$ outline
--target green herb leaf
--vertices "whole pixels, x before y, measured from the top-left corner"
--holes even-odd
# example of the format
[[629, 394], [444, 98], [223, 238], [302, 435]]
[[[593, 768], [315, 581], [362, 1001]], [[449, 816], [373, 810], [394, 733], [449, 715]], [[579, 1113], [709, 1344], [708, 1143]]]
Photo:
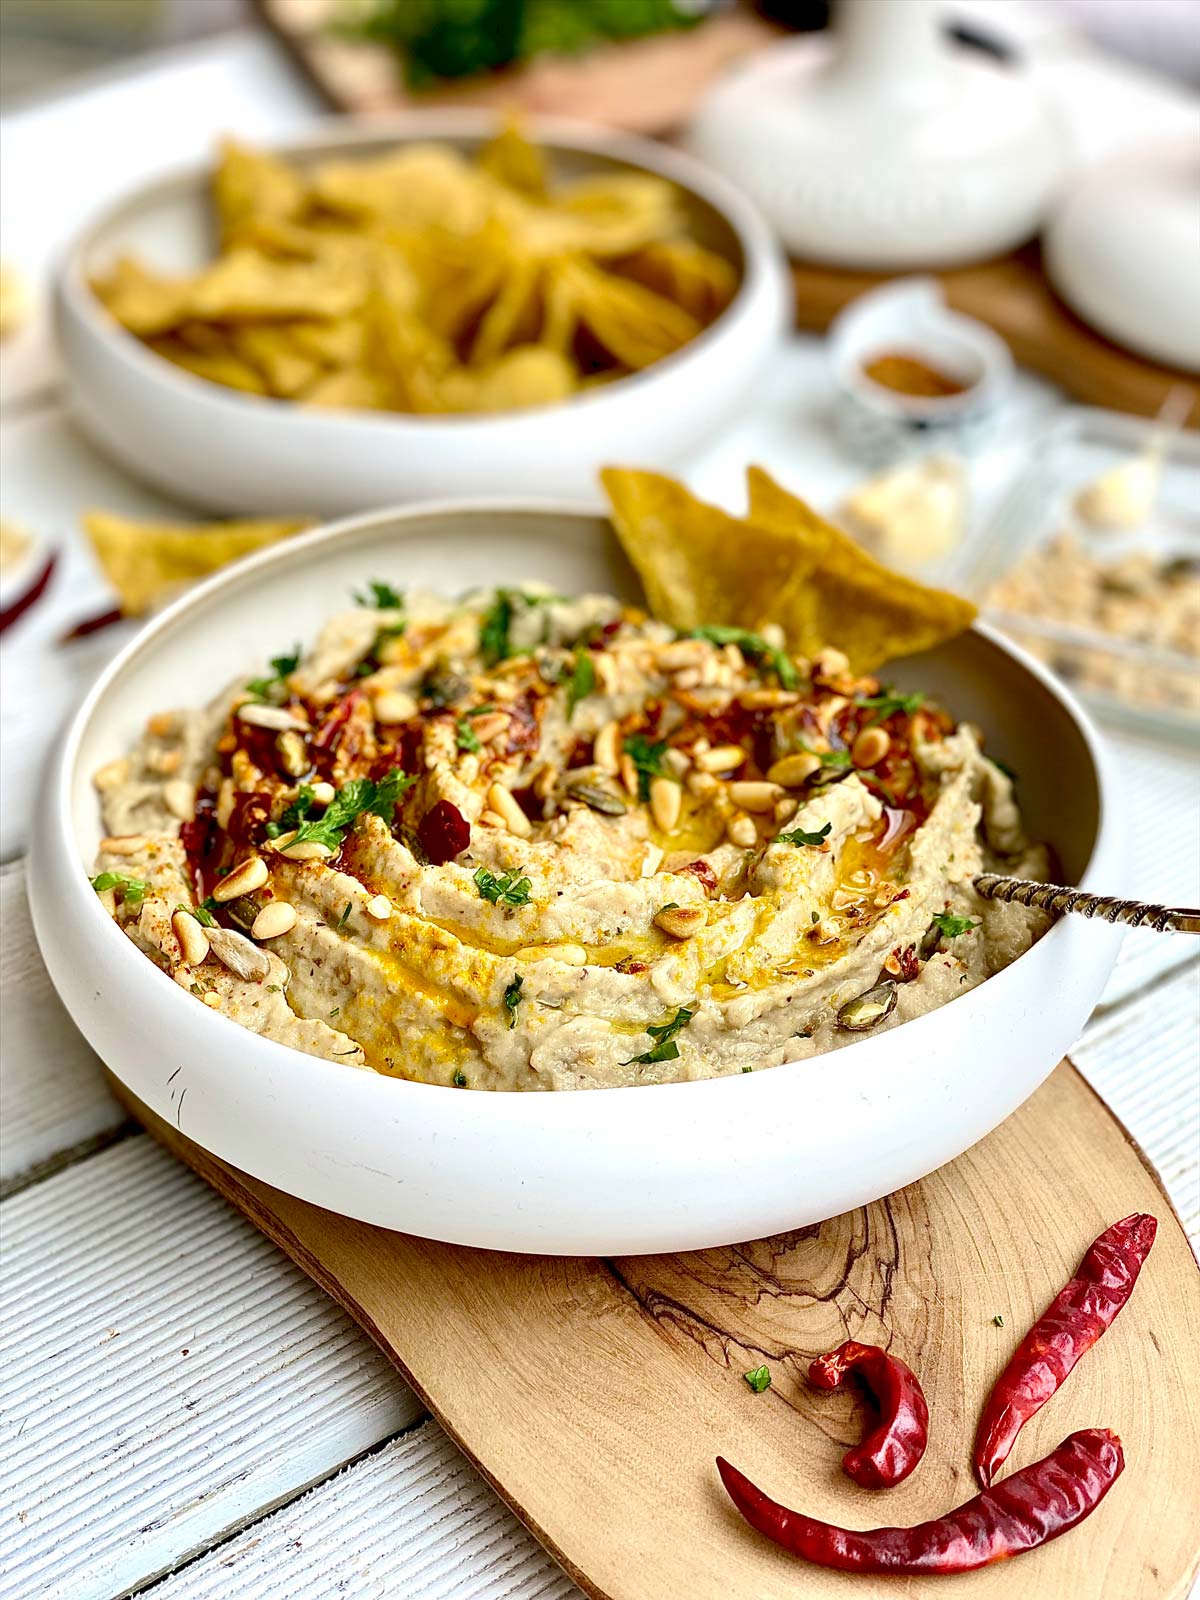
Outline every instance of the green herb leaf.
[[755, 1394], [760, 1394], [766, 1391], [771, 1385], [771, 1374], [768, 1366], [764, 1364], [743, 1374], [744, 1380]]
[[504, 991], [503, 1002], [509, 1014], [509, 1025], [510, 1030], [515, 1028], [517, 1007], [520, 1001], [523, 984], [523, 978], [519, 975], [514, 977]]
[[1003, 1314], [998, 1313], [992, 1318], [993, 1324], [997, 1327], [1004, 1327], [1004, 1319]]
[[569, 721], [578, 703], [593, 692], [595, 685], [595, 668], [591, 655], [585, 651], [581, 650], [575, 653], [573, 670], [567, 697], [567, 712]]
[[491, 606], [482, 619], [480, 633], [480, 652], [486, 664], [492, 666], [507, 658], [510, 651], [509, 634], [513, 617], [513, 591], [506, 589], [497, 589]]
[[463, 1088], [467, 1086], [468, 1081], [466, 1076], [460, 1069], [455, 1071], [452, 1081], [453, 1086]]
[[356, 778], [347, 783], [338, 793], [320, 818], [301, 822], [294, 843], [313, 841], [323, 844], [332, 850], [339, 849], [350, 826], [362, 815], [370, 813], [378, 816], [391, 826], [398, 801], [417, 780], [397, 769], [393, 769], [377, 782], [368, 778]]
[[297, 643], [292, 653], [271, 658], [272, 676], [253, 679], [245, 684], [245, 690], [260, 700], [268, 700], [282, 697], [280, 693], [285, 687], [284, 679], [297, 669], [301, 656], [301, 647]]
[[515, 871], [508, 871], [498, 876], [482, 865], [476, 871], [473, 879], [480, 895], [491, 903], [513, 906], [523, 906], [529, 903], [532, 885], [529, 877], [519, 877]]
[[367, 591], [354, 591], [353, 596], [354, 602], [358, 607], [386, 610], [404, 611], [405, 607], [405, 596], [403, 591], [397, 591], [389, 583], [369, 579]]
[[644, 801], [648, 800], [651, 777], [662, 775], [662, 761], [668, 747], [665, 741], [650, 741], [644, 735], [632, 734], [624, 739], [624, 750], [630, 757], [638, 773], [639, 796]]
[[193, 916], [204, 928], [215, 926], [215, 920], [210, 911], [203, 905], [195, 907], [190, 907], [179, 903], [175, 908], [175, 912], [180, 912]]
[[703, 639], [717, 646], [735, 644], [745, 654], [758, 661], [766, 664], [775, 674], [782, 688], [789, 690], [796, 689], [798, 676], [793, 663], [784, 651], [772, 645], [759, 634], [740, 628], [721, 625], [707, 625], [692, 630], [685, 636]]
[[778, 839], [798, 847], [818, 847], [826, 840], [831, 831], [831, 823], [827, 822], [822, 828], [814, 833], [801, 829], [779, 834]]
[[276, 838], [282, 833], [297, 828], [308, 816], [314, 803], [314, 792], [311, 786], [303, 783], [299, 788], [295, 799], [285, 808], [278, 821], [267, 822], [265, 831], [268, 838]]
[[960, 917], [944, 912], [940, 912], [933, 915], [931, 920], [945, 937], [951, 938], [958, 937], [970, 931], [980, 924], [967, 917]]
[[347, 902], [344, 907], [336, 927], [340, 930], [345, 925], [349, 918], [353, 909], [352, 902]]
[[645, 1031], [657, 1041], [651, 1050], [635, 1057], [623, 1064], [654, 1063], [678, 1059], [679, 1049], [674, 1037], [692, 1020], [693, 1012], [686, 1008], [680, 1008], [672, 1019], [661, 1025], [647, 1025]]
[[479, 739], [472, 729], [466, 717], [457, 717], [456, 722], [456, 743], [459, 750], [478, 754], [482, 749], [482, 745]]
[[881, 723], [898, 711], [911, 716], [924, 704], [925, 696], [919, 692], [906, 695], [898, 695], [887, 689], [879, 695], [867, 697], [857, 697], [853, 703], [860, 707], [875, 709], [876, 714], [867, 725], [872, 726]]
[[151, 885], [146, 881], [137, 879], [117, 871], [105, 871], [90, 880], [92, 888], [98, 893], [110, 890], [121, 890], [124, 904], [131, 908], [136, 908], [150, 891]]

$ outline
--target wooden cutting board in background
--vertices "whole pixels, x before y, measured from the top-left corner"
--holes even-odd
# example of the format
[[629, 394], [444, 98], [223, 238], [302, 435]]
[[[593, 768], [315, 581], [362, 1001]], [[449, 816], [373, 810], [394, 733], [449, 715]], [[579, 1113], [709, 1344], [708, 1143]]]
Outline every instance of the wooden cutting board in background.
[[[1200, 1557], [1200, 1273], [1169, 1202], [1123, 1129], [1067, 1063], [1028, 1103], [982, 1143], [931, 1177], [863, 1210], [758, 1243], [681, 1255], [600, 1260], [524, 1257], [439, 1245], [337, 1217], [226, 1167], [112, 1086], [151, 1132], [225, 1196], [353, 1315], [530, 1530], [594, 1600], [874, 1600], [884, 1593], [929, 1600], [1184, 1600]], [[712, 1461], [723, 1452], [784, 1503], [854, 1526], [915, 1523], [971, 1498], [970, 1444], [982, 1401], [1012, 1350], [1104, 1226], [1137, 1209], [1159, 1217], [1159, 1236], [1129, 1306], [1022, 1436], [1010, 1465], [1029, 1465], [1079, 1427], [1109, 1425], [1123, 1437], [1127, 1468], [1089, 1521], [1046, 1548], [973, 1574], [890, 1582], [824, 1571], [788, 1557], [747, 1529], [724, 1498]], [[931, 1444], [922, 1466], [899, 1489], [875, 1494], [856, 1489], [839, 1470], [842, 1451], [861, 1434], [865, 1414], [852, 1394], [817, 1394], [804, 1380], [809, 1358], [851, 1336], [887, 1345], [918, 1369], [931, 1405]], [[754, 1396], [740, 1375], [765, 1361], [773, 1386]], [[741, 1181], [754, 1182], [754, 1150], [747, 1149]]]

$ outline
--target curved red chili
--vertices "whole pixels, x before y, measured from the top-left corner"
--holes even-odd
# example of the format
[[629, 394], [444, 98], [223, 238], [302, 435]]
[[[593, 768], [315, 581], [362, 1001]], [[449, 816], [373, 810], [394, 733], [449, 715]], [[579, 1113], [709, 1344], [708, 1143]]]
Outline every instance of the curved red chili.
[[776, 1504], [722, 1457], [716, 1462], [727, 1492], [746, 1522], [782, 1548], [820, 1566], [849, 1571], [892, 1574], [951, 1573], [973, 1570], [1041, 1546], [1073, 1528], [1094, 1510], [1125, 1467], [1120, 1439], [1108, 1429], [1087, 1429], [1072, 1434], [1043, 1460], [1014, 1474], [944, 1516], [908, 1528], [886, 1527], [860, 1531], [843, 1529]]
[[973, 1462], [979, 1483], [986, 1489], [1007, 1458], [1023, 1425], [1055, 1394], [1082, 1355], [1100, 1338], [1129, 1298], [1156, 1235], [1157, 1220], [1148, 1214], [1132, 1214], [1107, 1229], [1089, 1247], [1076, 1273], [1026, 1335], [995, 1384], [983, 1410], [976, 1436]]
[[864, 1380], [880, 1411], [880, 1424], [844, 1455], [842, 1465], [848, 1476], [865, 1489], [889, 1488], [903, 1481], [918, 1466], [927, 1446], [929, 1411], [919, 1380], [903, 1361], [878, 1347], [847, 1340], [837, 1349], [815, 1359], [809, 1367], [810, 1382], [829, 1391], [839, 1387], [848, 1373], [854, 1371]]

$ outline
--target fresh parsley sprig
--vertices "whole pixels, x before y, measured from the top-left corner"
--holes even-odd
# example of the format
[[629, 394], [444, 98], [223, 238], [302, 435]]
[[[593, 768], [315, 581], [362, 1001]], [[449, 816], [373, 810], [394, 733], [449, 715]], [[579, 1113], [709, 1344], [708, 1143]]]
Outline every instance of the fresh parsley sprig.
[[282, 697], [282, 692], [285, 688], [285, 679], [298, 668], [301, 655], [301, 646], [297, 644], [292, 653], [271, 658], [272, 676], [252, 679], [245, 684], [245, 690], [260, 700], [267, 701]]
[[772, 1379], [769, 1367], [764, 1364], [743, 1374], [744, 1381], [756, 1395], [764, 1392], [770, 1387]]
[[481, 619], [480, 632], [480, 651], [486, 665], [493, 666], [506, 659], [513, 653], [510, 630], [519, 610], [555, 603], [563, 597], [553, 593], [530, 593], [519, 589], [497, 588], [490, 606]]
[[355, 605], [363, 608], [404, 611], [406, 602], [404, 592], [396, 590], [389, 583], [369, 579], [366, 591], [353, 591], [353, 598]]
[[473, 880], [481, 897], [493, 904], [506, 905], [516, 907], [527, 905], [530, 901], [531, 881], [528, 877], [522, 877], [510, 870], [498, 876], [482, 865], [475, 872]]
[[591, 655], [582, 649], [575, 652], [573, 668], [567, 695], [567, 715], [570, 720], [579, 702], [591, 694], [595, 687], [595, 667]]
[[969, 917], [959, 917], [947, 912], [933, 913], [932, 922], [939, 930], [942, 935], [949, 938], [959, 937], [979, 926], [978, 922], [974, 921]]
[[828, 837], [831, 831], [831, 822], [826, 822], [820, 830], [814, 832], [801, 829], [797, 829], [778, 835], [778, 839], [798, 847], [820, 847]]
[[509, 1015], [508, 1026], [510, 1030], [515, 1028], [517, 1017], [517, 1007], [520, 1001], [523, 984], [523, 978], [517, 974], [504, 990], [503, 1003]]
[[151, 886], [147, 881], [138, 879], [117, 871], [105, 871], [90, 880], [92, 888], [98, 893], [113, 890], [121, 890], [123, 903], [131, 909], [136, 908], [150, 891]]
[[922, 693], [916, 692], [906, 695], [899, 695], [889, 689], [875, 696], [857, 697], [853, 704], [863, 708], [875, 709], [876, 714], [867, 725], [874, 726], [886, 721], [889, 717], [897, 713], [912, 715], [924, 705], [925, 697]]
[[396, 805], [404, 794], [418, 779], [394, 768], [377, 782], [366, 777], [350, 780], [329, 804], [321, 817], [300, 822], [293, 843], [318, 842], [333, 851], [340, 849], [347, 831], [359, 817], [365, 814], [377, 815], [390, 826], [394, 820]]
[[455, 730], [457, 748], [461, 751], [472, 753], [479, 753], [482, 749], [482, 743], [471, 727], [469, 721], [466, 716], [461, 716], [456, 719]]
[[648, 798], [651, 778], [663, 775], [663, 759], [668, 747], [666, 741], [652, 741], [639, 734], [631, 734], [624, 738], [624, 752], [629, 755], [638, 774], [639, 797], [645, 802]]
[[694, 1013], [686, 1008], [680, 1008], [672, 1019], [661, 1025], [648, 1025], [644, 1031], [657, 1041], [652, 1049], [631, 1059], [624, 1064], [655, 1063], [678, 1059], [679, 1049], [675, 1036], [692, 1020]]
[[783, 650], [769, 643], [762, 635], [737, 627], [721, 625], [705, 625], [692, 630], [685, 636], [703, 639], [717, 646], [734, 644], [745, 654], [769, 667], [775, 674], [782, 688], [792, 690], [797, 687], [798, 677], [794, 664]]

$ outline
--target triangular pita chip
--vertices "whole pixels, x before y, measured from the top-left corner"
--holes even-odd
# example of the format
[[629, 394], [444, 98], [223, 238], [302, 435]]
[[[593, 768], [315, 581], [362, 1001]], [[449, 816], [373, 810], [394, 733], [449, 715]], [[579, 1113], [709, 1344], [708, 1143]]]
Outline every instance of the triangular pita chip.
[[310, 526], [302, 519], [257, 519], [191, 526], [137, 520], [102, 511], [85, 512], [82, 522], [107, 579], [119, 598], [124, 615], [140, 616], [176, 588], [206, 576], [226, 564]]

